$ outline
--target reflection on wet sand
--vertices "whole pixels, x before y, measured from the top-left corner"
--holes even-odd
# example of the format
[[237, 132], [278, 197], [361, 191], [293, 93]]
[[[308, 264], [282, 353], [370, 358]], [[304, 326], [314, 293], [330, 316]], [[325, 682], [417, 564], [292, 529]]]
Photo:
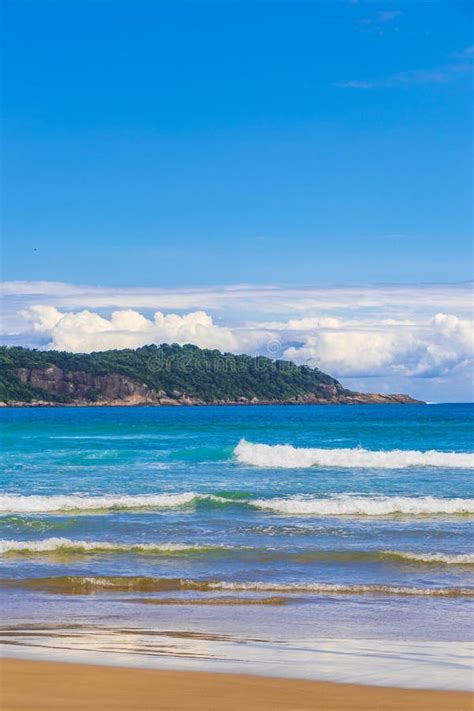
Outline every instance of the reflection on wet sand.
[[[426, 671], [435, 669], [437, 685], [446, 689], [470, 689], [472, 681], [470, 644], [460, 642], [404, 642], [388, 640], [252, 638], [235, 634], [220, 634], [183, 630], [74, 624], [70, 626], [32, 624], [3, 627], [0, 631], [0, 642], [3, 646], [5, 656], [14, 657], [82, 662], [121, 666], [234, 672], [276, 676], [292, 675], [304, 679], [337, 680], [355, 683], [364, 679], [375, 685], [398, 686], [424, 688]], [[165, 604], [176, 604], [172, 600]]]

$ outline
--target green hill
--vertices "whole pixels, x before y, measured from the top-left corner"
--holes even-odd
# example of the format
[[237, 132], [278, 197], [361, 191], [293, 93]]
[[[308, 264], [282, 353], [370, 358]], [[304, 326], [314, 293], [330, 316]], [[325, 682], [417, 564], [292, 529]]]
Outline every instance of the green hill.
[[288, 361], [274, 361], [268, 358], [222, 353], [217, 350], [201, 349], [193, 345], [162, 344], [146, 346], [136, 349], [113, 350], [88, 354], [33, 350], [20, 347], [0, 347], [0, 401], [9, 404], [148, 404], [152, 405], [189, 404], [336, 402], [372, 402], [374, 398], [383, 402], [411, 402], [407, 396], [376, 396], [354, 393], [344, 388], [337, 380], [315, 368], [300, 366]]

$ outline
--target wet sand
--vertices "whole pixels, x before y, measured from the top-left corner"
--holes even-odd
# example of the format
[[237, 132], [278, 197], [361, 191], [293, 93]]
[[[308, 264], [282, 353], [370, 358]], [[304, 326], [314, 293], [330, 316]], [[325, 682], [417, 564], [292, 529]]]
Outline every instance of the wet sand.
[[77, 664], [6, 659], [0, 662], [0, 708], [4, 711], [136, 711], [209, 711], [213, 710], [238, 711], [352, 711], [388, 710], [445, 711], [474, 711], [474, 696], [466, 692], [412, 690], [253, 676], [198, 672], [168, 671], [97, 666]]

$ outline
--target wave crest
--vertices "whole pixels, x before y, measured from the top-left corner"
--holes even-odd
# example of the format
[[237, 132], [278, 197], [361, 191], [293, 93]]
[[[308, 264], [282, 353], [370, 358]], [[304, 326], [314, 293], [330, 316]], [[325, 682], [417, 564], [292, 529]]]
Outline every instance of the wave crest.
[[296, 551], [274, 548], [255, 548], [247, 546], [229, 546], [221, 544], [155, 543], [121, 543], [117, 542], [76, 540], [62, 537], [52, 537], [38, 541], [0, 540], [0, 555], [35, 555], [60, 553], [69, 554], [116, 554], [126, 553], [166, 555], [168, 554], [205, 553], [221, 552], [226, 554], [239, 553], [262, 556], [267, 560], [295, 560], [308, 563], [338, 561], [342, 563], [365, 562], [385, 562], [474, 566], [474, 553], [452, 554], [437, 552], [432, 553], [389, 550], [320, 550]]
[[[124, 510], [154, 508], [173, 508], [187, 505], [200, 496], [192, 492], [178, 493], [149, 494], [141, 495], [113, 495], [109, 494], [100, 496], [64, 495], [15, 495], [7, 494], [0, 496], [0, 513], [37, 513], [60, 512], [91, 511]], [[213, 496], [201, 495], [200, 498], [208, 498]]]
[[232, 548], [222, 545], [207, 545], [176, 543], [145, 543], [123, 544], [103, 541], [90, 541], [76, 540], [59, 537], [54, 537], [43, 540], [35, 541], [0, 540], [0, 555], [17, 554], [66, 553], [131, 553], [168, 554], [194, 552], [224, 551]]
[[470, 566], [474, 565], [474, 553], [458, 554], [447, 554], [438, 552], [434, 553], [416, 553], [396, 551], [385, 551], [382, 557], [390, 560], [399, 561], [397, 560], [417, 563], [438, 564], [449, 565]]
[[232, 506], [243, 506], [285, 515], [316, 516], [384, 516], [397, 514], [404, 515], [467, 515], [474, 514], [474, 499], [423, 497], [381, 496], [371, 496], [361, 497], [344, 494], [323, 498], [306, 495], [283, 498], [258, 499], [228, 496], [208, 493], [185, 492], [180, 494], [118, 495], [89, 496], [71, 495], [0, 495], [0, 513], [38, 514], [59, 513], [71, 514], [77, 512], [92, 513], [96, 512], [131, 511], [180, 508], [192, 505], [205, 505], [213, 507]]
[[290, 515], [308, 515], [331, 516], [352, 515], [375, 516], [383, 516], [396, 514], [411, 515], [474, 514], [474, 499], [444, 499], [432, 497], [390, 497], [386, 496], [368, 497], [360, 497], [345, 495], [337, 495], [326, 499], [298, 497], [266, 499], [257, 499], [252, 501], [252, 505], [264, 510]]
[[407, 450], [371, 451], [360, 448], [327, 449], [315, 448], [296, 448], [287, 444], [281, 445], [254, 444], [242, 439], [234, 450], [234, 454], [240, 463], [265, 468], [297, 468], [322, 467], [349, 468], [383, 468], [394, 469], [416, 467], [474, 468], [474, 454], [470, 453]]
[[0, 587], [17, 588], [24, 588], [59, 594], [91, 594], [103, 592], [153, 592], [176, 591], [225, 592], [247, 592], [251, 593], [268, 592], [282, 593], [351, 595], [369, 594], [407, 596], [430, 596], [445, 597], [474, 596], [474, 587], [433, 587], [429, 588], [376, 584], [360, 584], [306, 583], [286, 583], [253, 581], [245, 582], [231, 582], [215, 580], [197, 580], [178, 578], [160, 578], [133, 576], [127, 577], [97, 576], [93, 577], [71, 576], [55, 577], [19, 579], [0, 579]]

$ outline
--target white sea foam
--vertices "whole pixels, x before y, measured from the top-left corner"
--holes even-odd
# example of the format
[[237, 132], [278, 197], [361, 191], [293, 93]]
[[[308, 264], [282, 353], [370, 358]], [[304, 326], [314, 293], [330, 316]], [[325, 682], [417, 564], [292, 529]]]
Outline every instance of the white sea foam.
[[37, 513], [97, 510], [156, 508], [172, 508], [182, 506], [193, 502], [197, 495], [193, 492], [171, 494], [121, 495], [86, 496], [78, 495], [16, 495], [6, 494], [0, 496], [0, 513]]
[[235, 583], [231, 582], [218, 581], [207, 583], [207, 590], [217, 590], [243, 592], [247, 591], [262, 592], [331, 594], [375, 594], [421, 596], [440, 596], [444, 597], [455, 596], [474, 596], [474, 588], [461, 588], [439, 587], [426, 588], [406, 586], [398, 586], [378, 584], [343, 584], [321, 583], [290, 583], [286, 584], [262, 582]]
[[189, 590], [205, 592], [221, 591], [232, 592], [265, 592], [295, 594], [324, 594], [347, 595], [370, 594], [406, 596], [436, 596], [443, 597], [474, 596], [474, 587], [426, 587], [391, 585], [373, 583], [363, 584], [312, 582], [288, 583], [273, 581], [249, 581], [233, 582], [227, 581], [178, 578], [160, 578], [137, 576], [122, 576], [118, 577], [108, 576], [66, 576], [62, 577], [30, 578], [24, 579], [14, 578], [0, 579], [0, 587], [17, 588], [24, 588], [64, 593], [88, 593], [95, 590], [99, 591], [103, 589], [112, 592], [129, 592], [133, 591], [150, 592], [157, 592], [175, 590], [185, 591]]
[[28, 553], [32, 554], [41, 553], [66, 552], [113, 552], [152, 553], [169, 553], [193, 551], [224, 550], [229, 547], [214, 545], [203, 545], [179, 543], [146, 543], [122, 544], [113, 542], [91, 541], [77, 540], [60, 537], [54, 537], [43, 540], [35, 541], [0, 540], [0, 555], [11, 553]]
[[433, 450], [425, 451], [407, 450], [371, 451], [360, 448], [325, 449], [319, 448], [296, 448], [288, 444], [280, 445], [254, 444], [242, 439], [234, 450], [235, 455], [240, 463], [269, 468], [300, 468], [319, 467], [354, 468], [384, 468], [395, 469], [411, 467], [421, 467], [474, 468], [474, 453], [444, 452]]
[[412, 515], [453, 515], [474, 514], [474, 499], [422, 497], [356, 496], [340, 494], [325, 498], [306, 496], [293, 496], [286, 498], [254, 499], [244, 499], [234, 500], [212, 494], [189, 492], [178, 494], [159, 494], [119, 496], [111, 495], [96, 496], [64, 495], [0, 495], [0, 513], [34, 514], [43, 513], [65, 513], [124, 510], [137, 510], [177, 508], [200, 502], [207, 502], [218, 505], [244, 505], [281, 514], [294, 515], [342, 516], [347, 515], [382, 516], [395, 514]]
[[382, 496], [360, 497], [345, 495], [338, 495], [328, 498], [313, 498], [298, 496], [287, 498], [259, 499], [252, 500], [252, 505], [260, 509], [291, 515], [309, 515], [330, 516], [351, 515], [382, 516], [396, 514], [412, 515], [457, 514], [474, 514], [474, 499], [458, 499], [454, 498], [446, 499], [431, 497], [394, 497]]
[[474, 565], [474, 553], [460, 554], [428, 553], [416, 553], [397, 551], [386, 551], [385, 554], [388, 557], [392, 557], [395, 559], [401, 559], [409, 561], [424, 563], [439, 563], [447, 565]]

